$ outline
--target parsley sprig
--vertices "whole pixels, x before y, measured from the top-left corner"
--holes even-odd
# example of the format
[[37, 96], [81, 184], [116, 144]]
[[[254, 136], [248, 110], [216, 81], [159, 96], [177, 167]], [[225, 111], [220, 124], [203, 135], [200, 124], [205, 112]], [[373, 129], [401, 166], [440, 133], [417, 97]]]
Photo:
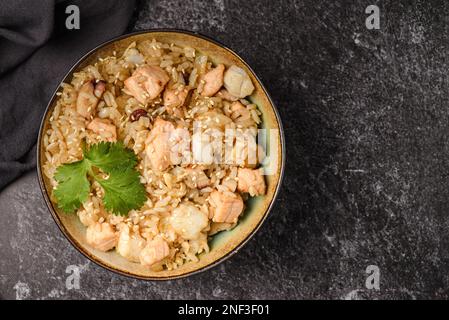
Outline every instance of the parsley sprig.
[[[147, 199], [144, 185], [140, 183], [139, 172], [134, 168], [137, 163], [137, 158], [133, 151], [128, 149], [120, 142], [115, 143], [105, 142], [101, 142], [92, 146], [89, 148], [83, 147], [83, 159], [72, 163], [64, 164], [58, 167], [55, 173], [54, 177], [58, 184], [54, 192], [55, 197], [59, 208], [68, 213], [73, 212], [81, 206], [88, 198], [90, 190], [90, 184], [88, 176], [94, 179], [100, 184], [104, 191], [103, 204], [106, 209], [116, 215], [126, 215], [131, 209], [139, 209]], [[109, 176], [103, 179], [98, 176], [98, 169]]]

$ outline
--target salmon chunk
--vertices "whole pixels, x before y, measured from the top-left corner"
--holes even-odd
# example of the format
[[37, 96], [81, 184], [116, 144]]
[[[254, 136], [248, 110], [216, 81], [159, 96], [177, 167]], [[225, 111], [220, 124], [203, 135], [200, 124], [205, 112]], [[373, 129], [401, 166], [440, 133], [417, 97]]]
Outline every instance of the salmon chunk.
[[116, 246], [118, 240], [118, 236], [114, 229], [112, 225], [106, 222], [102, 223], [96, 223], [91, 225], [87, 228], [86, 235], [86, 240], [88, 244], [97, 249], [101, 251], [106, 251], [110, 250]]
[[168, 88], [164, 91], [163, 98], [163, 102], [165, 107], [170, 108], [174, 108], [179, 107], [183, 105], [187, 97], [189, 92], [189, 88], [177, 89], [172, 88]]
[[261, 169], [257, 169], [239, 168], [237, 178], [238, 176], [238, 184], [237, 189], [241, 192], [248, 192], [252, 196], [256, 196], [265, 194], [266, 188], [265, 182], [262, 173]]
[[79, 90], [76, 102], [76, 109], [78, 113], [82, 116], [86, 118], [91, 118], [95, 113], [98, 102], [105, 90], [105, 83], [102, 81], [95, 83], [93, 81], [89, 81], [81, 86], [80, 90]]
[[213, 215], [212, 222], [220, 222], [233, 223], [237, 222], [238, 218], [243, 211], [244, 206], [243, 201], [240, 195], [236, 194], [219, 192], [220, 191], [213, 191], [210, 195], [210, 201], [213, 211]]
[[165, 170], [169, 167], [171, 163], [170, 158], [170, 137], [174, 135], [175, 128], [173, 124], [158, 117], [154, 123], [153, 129], [150, 132], [146, 141], [146, 154], [150, 162], [151, 166], [154, 170], [161, 171]]
[[225, 67], [223, 64], [219, 64], [217, 67], [212, 69], [205, 74], [202, 78], [203, 82], [204, 80], [204, 85], [202, 90], [201, 93], [202, 96], [210, 97], [216, 94], [220, 89], [223, 85], [223, 78]]
[[99, 137], [103, 140], [111, 142], [116, 142], [117, 138], [116, 126], [108, 119], [94, 118], [87, 126], [88, 129], [99, 135]]
[[231, 112], [232, 112], [231, 117], [234, 121], [237, 117], [243, 116], [248, 114], [249, 116], [249, 111], [241, 102], [237, 101], [236, 101], [231, 104]]
[[186, 185], [190, 188], [196, 188], [201, 189], [209, 185], [210, 184], [210, 180], [203, 170], [199, 167], [194, 167], [196, 168], [187, 168], [185, 169], [187, 174], [185, 181]]
[[137, 68], [132, 75], [132, 76], [125, 80], [124, 83], [126, 90], [140, 102], [144, 104], [151, 100], [156, 98], [163, 90], [165, 86], [169, 80], [168, 74], [161, 68], [157, 66], [143, 66]]
[[147, 242], [146, 246], [141, 251], [139, 256], [141, 264], [148, 266], [150, 266], [166, 258], [169, 254], [169, 247], [166, 241], [160, 238], [157, 238], [148, 242]]
[[239, 98], [232, 95], [225, 89], [222, 89], [215, 95], [225, 100], [227, 100], [233, 102], [237, 101]]

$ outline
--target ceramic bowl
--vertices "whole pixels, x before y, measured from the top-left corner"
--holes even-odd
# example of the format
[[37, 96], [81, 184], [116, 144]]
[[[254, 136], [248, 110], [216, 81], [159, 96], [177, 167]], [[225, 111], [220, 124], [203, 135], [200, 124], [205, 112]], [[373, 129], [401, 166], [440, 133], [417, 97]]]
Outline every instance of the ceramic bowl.
[[49, 127], [49, 119], [57, 100], [56, 90], [49, 103], [42, 121], [39, 133], [37, 153], [37, 165], [40, 186], [47, 205], [56, 223], [62, 232], [78, 251], [94, 262], [107, 269], [118, 273], [136, 278], [148, 280], [165, 280], [183, 277], [203, 271], [222, 262], [240, 249], [255, 233], [259, 229], [269, 213], [272, 207], [281, 184], [284, 164], [285, 152], [284, 139], [280, 117], [266, 90], [252, 69], [235, 52], [213, 40], [199, 34], [178, 30], [148, 30], [122, 36], [109, 41], [93, 49], [78, 61], [68, 72], [62, 82], [70, 82], [73, 73], [94, 62], [100, 57], [111, 56], [115, 50], [119, 54], [125, 50], [131, 42], [154, 38], [159, 41], [183, 46], [188, 45], [209, 56], [214, 63], [223, 63], [228, 66], [234, 64], [244, 69], [250, 76], [255, 87], [255, 92], [248, 98], [259, 106], [263, 119], [263, 127], [271, 129], [276, 133], [274, 138], [267, 147], [268, 151], [276, 162], [272, 175], [266, 175], [267, 189], [266, 195], [253, 198], [247, 202], [247, 207], [238, 225], [233, 230], [221, 232], [210, 239], [210, 252], [199, 256], [199, 262], [189, 262], [174, 270], [167, 270], [155, 272], [139, 264], [130, 262], [119, 255], [114, 251], [102, 252], [92, 248], [86, 243], [85, 234], [86, 229], [75, 214], [66, 214], [61, 211], [50, 201], [51, 185], [47, 178], [43, 174], [42, 166], [45, 160], [43, 148], [43, 134]]

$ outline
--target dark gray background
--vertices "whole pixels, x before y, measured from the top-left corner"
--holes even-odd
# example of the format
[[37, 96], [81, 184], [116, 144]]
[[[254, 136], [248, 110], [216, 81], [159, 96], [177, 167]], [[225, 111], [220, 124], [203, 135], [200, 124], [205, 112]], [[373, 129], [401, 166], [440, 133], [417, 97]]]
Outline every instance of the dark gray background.
[[[0, 298], [66, 299], [70, 298], [207, 299], [222, 299], [383, 298], [449, 298], [449, 240], [448, 200], [449, 150], [449, 3], [444, 1], [344, 1], [186, 1], [152, 0], [139, 2], [131, 30], [165, 27], [193, 30], [215, 38], [235, 50], [252, 66], [265, 84], [277, 105], [284, 124], [287, 146], [286, 172], [283, 187], [271, 215], [255, 237], [235, 256], [210, 271], [184, 279], [159, 283], [133, 280], [106, 271], [81, 256], [59, 232], [42, 199], [35, 172], [30, 173], [8, 187], [0, 196], [0, 251]], [[368, 30], [365, 26], [365, 7], [377, 3], [381, 10], [381, 30]], [[81, 290], [67, 290], [65, 285], [67, 265], [82, 265]], [[366, 267], [372, 263], [380, 268], [380, 291], [365, 289]]]

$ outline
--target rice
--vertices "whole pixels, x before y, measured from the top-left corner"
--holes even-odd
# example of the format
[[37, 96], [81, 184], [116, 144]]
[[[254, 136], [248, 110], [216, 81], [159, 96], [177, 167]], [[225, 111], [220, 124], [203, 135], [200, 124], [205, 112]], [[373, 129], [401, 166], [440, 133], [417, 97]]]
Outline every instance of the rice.
[[[238, 196], [237, 165], [228, 163], [182, 164], [173, 165], [161, 172], [154, 170], [146, 154], [150, 134], [157, 118], [174, 123], [177, 127], [192, 133], [194, 120], [202, 119], [204, 125], [199, 129], [204, 132], [237, 128], [256, 131], [262, 120], [257, 106], [246, 99], [240, 99], [241, 109], [234, 112], [231, 106], [233, 102], [225, 100], [219, 96], [204, 97], [199, 94], [205, 85], [203, 76], [214, 67], [208, 57], [198, 52], [194, 48], [162, 43], [152, 39], [130, 44], [124, 52], [114, 52], [113, 56], [99, 58], [96, 62], [75, 73], [70, 83], [64, 83], [57, 94], [58, 98], [50, 118], [50, 129], [46, 131], [43, 138], [45, 161], [42, 169], [54, 189], [58, 185], [53, 177], [57, 167], [62, 164], [82, 159], [82, 141], [92, 144], [105, 140], [103, 135], [86, 128], [93, 117], [87, 118], [77, 112], [77, 97], [81, 87], [89, 81], [106, 82], [106, 89], [95, 108], [94, 115], [110, 122], [116, 127], [117, 138], [137, 155], [139, 162], [137, 166], [146, 189], [148, 199], [140, 209], [130, 211], [127, 217], [116, 216], [106, 211], [102, 203], [103, 191], [98, 183], [93, 182], [89, 198], [77, 212], [80, 221], [89, 229], [98, 224], [109, 224], [121, 242], [139, 238], [145, 246], [160, 238], [168, 244], [168, 254], [162, 259], [151, 265], [152, 270], [175, 269], [187, 262], [197, 262], [200, 254], [209, 252], [208, 238], [215, 233], [233, 228], [237, 223], [214, 222], [212, 218], [216, 209], [212, 204], [211, 194], [217, 191], [229, 197]], [[188, 106], [169, 108], [160, 96], [144, 104], [139, 102], [123, 84], [140, 65], [160, 66], [170, 78], [169, 83], [178, 96], [186, 87], [191, 94]], [[209, 218], [207, 224], [194, 238], [184, 238], [173, 226], [173, 212], [186, 202], [192, 205]], [[144, 109], [147, 115], [131, 122], [131, 114], [138, 109]], [[136, 262], [134, 258], [122, 253], [121, 245], [115, 245], [117, 251], [130, 261]], [[256, 190], [251, 186], [249, 191], [250, 195], [257, 195]], [[120, 237], [126, 230], [130, 235]], [[55, 201], [53, 194], [50, 198]]]

